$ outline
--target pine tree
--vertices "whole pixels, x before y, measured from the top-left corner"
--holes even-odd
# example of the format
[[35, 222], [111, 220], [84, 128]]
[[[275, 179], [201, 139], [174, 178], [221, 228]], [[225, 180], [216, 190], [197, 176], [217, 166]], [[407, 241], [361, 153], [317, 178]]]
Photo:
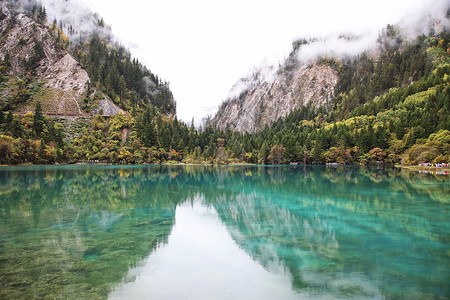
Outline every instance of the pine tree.
[[44, 129], [44, 125], [45, 121], [44, 122], [44, 117], [42, 114], [42, 110], [40, 102], [38, 102], [40, 101], [36, 102], [35, 111], [33, 118], [33, 131], [35, 135], [36, 138], [40, 138], [41, 135]]
[[153, 119], [153, 115], [150, 109], [148, 107], [140, 116], [137, 120], [136, 124], [136, 128], [137, 134], [140, 140], [145, 147], [149, 147], [156, 146], [157, 143], [155, 126], [154, 125], [152, 119]]
[[268, 164], [269, 162], [268, 157], [270, 153], [270, 148], [266, 141], [264, 141], [259, 152], [258, 161], [259, 164]]

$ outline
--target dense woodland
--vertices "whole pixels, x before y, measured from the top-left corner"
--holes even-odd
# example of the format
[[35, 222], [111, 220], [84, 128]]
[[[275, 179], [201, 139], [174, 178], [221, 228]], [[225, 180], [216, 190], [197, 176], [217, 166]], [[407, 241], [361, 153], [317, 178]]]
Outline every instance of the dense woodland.
[[[98, 115], [88, 120], [82, 119], [70, 124], [60, 119], [45, 116], [38, 101], [34, 113], [15, 115], [5, 107], [0, 113], [0, 164], [33, 164], [70, 163], [93, 160], [111, 163], [143, 163], [287, 164], [292, 163], [315, 164], [335, 163], [344, 164], [369, 164], [390, 163], [416, 164], [423, 162], [446, 163], [450, 161], [450, 32], [418, 36], [414, 41], [404, 39], [396, 26], [389, 26], [379, 35], [379, 43], [383, 46], [378, 57], [364, 53], [355, 58], [339, 59], [324, 57], [320, 62], [334, 67], [339, 75], [334, 98], [323, 107], [305, 106], [270, 125], [260, 132], [252, 134], [218, 129], [211, 126], [197, 129], [172, 117], [175, 113], [175, 102], [168, 85], [130, 55], [126, 49], [94, 34], [88, 40], [69, 46], [73, 55], [89, 73], [93, 84], [127, 112], [108, 118]], [[1, 61], [1, 82], [7, 76], [8, 60]], [[26, 102], [33, 98], [31, 83], [22, 87], [29, 95]], [[42, 8], [34, 11], [35, 18], [42, 18]], [[55, 31], [56, 21], [48, 27]]]

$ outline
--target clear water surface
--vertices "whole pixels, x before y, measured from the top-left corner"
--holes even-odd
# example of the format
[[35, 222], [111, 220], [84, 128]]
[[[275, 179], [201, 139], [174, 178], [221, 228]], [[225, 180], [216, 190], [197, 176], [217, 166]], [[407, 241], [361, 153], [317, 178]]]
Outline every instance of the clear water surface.
[[0, 299], [295, 299], [450, 299], [450, 176], [412, 173], [406, 170], [351, 167], [288, 167], [146, 166], [124, 167], [63, 166], [59, 167], [0, 167]]

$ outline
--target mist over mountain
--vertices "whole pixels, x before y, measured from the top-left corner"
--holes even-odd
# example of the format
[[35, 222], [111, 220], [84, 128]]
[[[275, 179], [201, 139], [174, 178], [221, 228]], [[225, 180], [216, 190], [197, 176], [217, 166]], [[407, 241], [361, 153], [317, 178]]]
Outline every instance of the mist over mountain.
[[[372, 64], [376, 65], [380, 63], [380, 57], [390, 49], [395, 48], [400, 54], [406, 46], [418, 43], [417, 38], [422, 35], [434, 36], [446, 31], [450, 28], [450, 24], [448, 16], [448, 4], [444, 1], [438, 1], [417, 15], [406, 18], [395, 26], [390, 25], [377, 31], [373, 31], [356, 34], [349, 33], [331, 34], [327, 36], [312, 38], [301, 38], [293, 43], [293, 48], [288, 58], [277, 66], [264, 64], [257, 66], [245, 77], [240, 79], [232, 88], [227, 98], [222, 104], [214, 117], [209, 123], [224, 129], [228, 127], [243, 132], [255, 132], [263, 129], [265, 125], [270, 124], [282, 117], [286, 116], [294, 110], [306, 105], [311, 104], [315, 107], [323, 106], [330, 107], [332, 99], [338, 96], [335, 92], [335, 88], [343, 79], [338, 69], [355, 63], [361, 55], [369, 57]], [[388, 89], [377, 90], [373, 95], [380, 95]], [[392, 83], [388, 88], [398, 86]]]

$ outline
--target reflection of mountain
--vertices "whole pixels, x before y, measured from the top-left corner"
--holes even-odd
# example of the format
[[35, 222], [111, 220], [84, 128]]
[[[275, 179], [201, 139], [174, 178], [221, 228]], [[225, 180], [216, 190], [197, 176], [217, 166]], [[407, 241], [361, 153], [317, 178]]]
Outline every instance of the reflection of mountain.
[[[312, 294], [324, 294], [331, 293], [330, 297], [397, 298], [401, 295], [423, 297], [428, 293], [442, 295], [448, 273], [444, 266], [436, 266], [436, 260], [445, 259], [445, 253], [440, 248], [445, 249], [447, 235], [435, 227], [449, 230], [445, 215], [438, 211], [447, 207], [430, 199], [430, 195], [442, 195], [443, 190], [450, 191], [449, 184], [428, 184], [428, 194], [418, 187], [417, 178], [410, 182], [401, 180], [396, 172], [392, 174], [377, 170], [348, 170], [306, 169], [302, 171], [290, 169], [260, 169], [257, 182], [250, 180], [237, 185], [235, 177], [224, 183], [224, 191], [216, 197], [207, 196], [237, 243], [248, 253], [268, 269], [279, 264], [285, 267], [292, 276], [293, 287], [298, 292], [307, 291]], [[413, 291], [419, 281], [424, 281], [427, 291]], [[268, 184], [282, 183], [282, 188], [264, 188], [264, 182]], [[409, 201], [414, 201], [418, 211], [411, 210]], [[383, 286], [387, 280], [390, 286]], [[408, 263], [398, 263], [399, 259]]]
[[381, 292], [385, 298], [395, 298], [405, 291], [405, 297], [441, 296], [445, 294], [448, 260], [446, 253], [449, 236], [447, 217], [450, 188], [448, 178], [437, 180], [422, 174], [403, 173], [398, 170], [310, 167], [240, 167], [160, 166], [138, 167], [60, 167], [0, 168], [0, 270], [1, 298], [27, 298], [48, 295], [69, 299], [74, 291], [79, 298], [105, 298], [113, 286], [123, 280], [130, 267], [139, 263], [160, 244], [165, 244], [174, 224], [176, 206], [188, 199], [203, 198], [206, 205], [213, 206], [235, 242], [258, 263], [268, 270], [281, 266], [291, 275], [293, 288], [298, 292], [310, 294], [328, 294], [333, 297], [379, 298]]

